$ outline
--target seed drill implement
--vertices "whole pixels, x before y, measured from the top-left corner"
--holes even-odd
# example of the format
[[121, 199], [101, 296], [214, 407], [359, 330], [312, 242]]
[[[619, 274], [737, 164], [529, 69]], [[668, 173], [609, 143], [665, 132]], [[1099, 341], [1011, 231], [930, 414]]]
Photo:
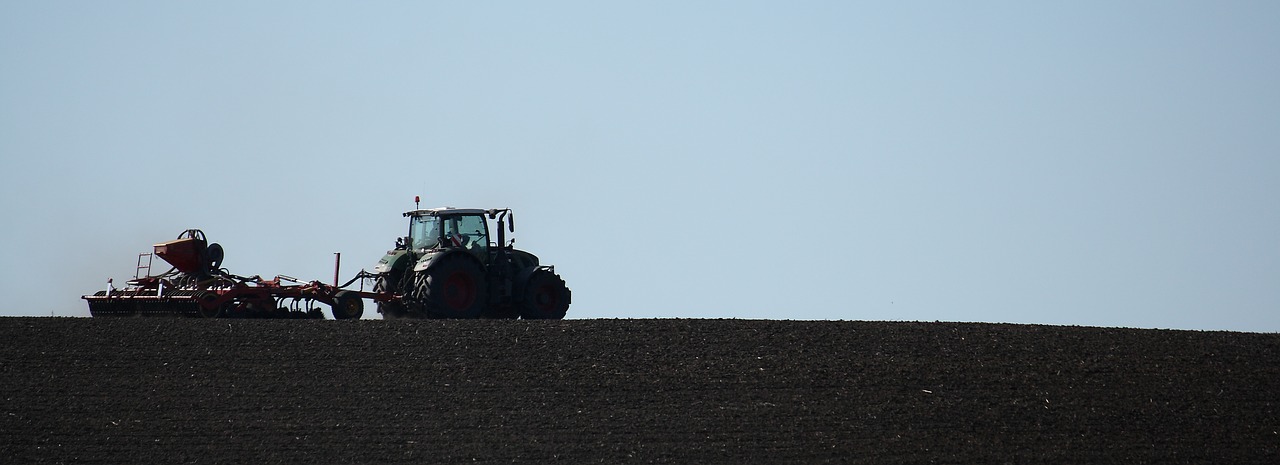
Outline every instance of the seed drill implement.
[[[270, 280], [255, 276], [247, 277], [235, 275], [222, 268], [223, 248], [217, 243], [210, 244], [201, 230], [189, 228], [172, 241], [155, 244], [153, 253], [140, 254], [136, 275], [123, 289], [116, 289], [108, 280], [108, 289], [84, 296], [92, 317], [138, 316], [178, 316], [220, 318], [324, 318], [318, 304], [329, 305], [334, 319], [356, 319], [363, 314], [363, 299], [390, 300], [397, 296], [389, 293], [344, 289], [359, 279], [373, 276], [362, 271], [344, 285], [337, 285], [337, 264], [334, 283], [328, 284], [317, 281], [305, 282], [282, 274]], [[155, 256], [173, 266], [167, 271], [157, 275], [150, 275], [151, 262]]]

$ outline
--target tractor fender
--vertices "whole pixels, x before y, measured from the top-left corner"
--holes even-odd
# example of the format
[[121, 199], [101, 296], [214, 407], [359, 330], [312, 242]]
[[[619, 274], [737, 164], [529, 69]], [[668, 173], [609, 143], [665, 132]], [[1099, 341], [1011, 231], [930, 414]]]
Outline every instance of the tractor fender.
[[374, 266], [374, 273], [379, 274], [385, 274], [394, 271], [402, 270], [410, 263], [408, 250], [391, 250]]
[[454, 249], [447, 249], [428, 252], [418, 259], [413, 268], [414, 272], [420, 272], [428, 269], [442, 257], [460, 254], [465, 256], [477, 266], [483, 272], [485, 268], [484, 264], [477, 259], [470, 253], [463, 249], [458, 248]]
[[520, 292], [531, 277], [534, 272], [538, 271], [541, 267], [535, 265], [523, 268], [517, 274], [515, 280], [516, 291]]
[[534, 255], [526, 251], [512, 248], [511, 253], [512, 262], [517, 270], [524, 270], [531, 267], [535, 267], [539, 266], [539, 259]]

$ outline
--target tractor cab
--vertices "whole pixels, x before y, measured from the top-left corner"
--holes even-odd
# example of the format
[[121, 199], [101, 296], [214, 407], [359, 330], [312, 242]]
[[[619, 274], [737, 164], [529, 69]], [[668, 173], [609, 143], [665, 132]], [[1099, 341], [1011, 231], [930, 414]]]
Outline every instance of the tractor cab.
[[482, 262], [488, 262], [490, 244], [485, 210], [468, 209], [439, 208], [406, 212], [405, 216], [410, 218], [409, 234], [405, 245], [412, 251], [419, 254], [432, 250], [447, 248], [462, 248]]

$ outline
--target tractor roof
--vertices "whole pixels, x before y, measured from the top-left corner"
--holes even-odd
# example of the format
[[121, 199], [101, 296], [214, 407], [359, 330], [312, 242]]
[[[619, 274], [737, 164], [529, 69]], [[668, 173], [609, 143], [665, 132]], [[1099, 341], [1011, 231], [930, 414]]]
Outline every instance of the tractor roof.
[[451, 207], [437, 207], [439, 208], [422, 209], [406, 212], [402, 215], [406, 217], [419, 216], [433, 216], [456, 215], [484, 215], [488, 213], [488, 210], [478, 209], [462, 209]]

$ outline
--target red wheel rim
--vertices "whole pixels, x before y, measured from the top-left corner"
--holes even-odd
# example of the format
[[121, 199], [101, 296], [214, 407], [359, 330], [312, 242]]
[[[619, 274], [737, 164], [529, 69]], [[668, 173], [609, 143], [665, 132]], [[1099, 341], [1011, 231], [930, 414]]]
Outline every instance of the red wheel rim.
[[558, 297], [557, 286], [550, 284], [544, 284], [539, 286], [535, 296], [535, 304], [541, 311], [546, 312], [554, 311], [557, 307]]
[[477, 297], [475, 280], [469, 275], [463, 272], [459, 271], [451, 274], [446, 280], [444, 284], [444, 302], [446, 306], [453, 310], [464, 310], [470, 308], [474, 303]]

